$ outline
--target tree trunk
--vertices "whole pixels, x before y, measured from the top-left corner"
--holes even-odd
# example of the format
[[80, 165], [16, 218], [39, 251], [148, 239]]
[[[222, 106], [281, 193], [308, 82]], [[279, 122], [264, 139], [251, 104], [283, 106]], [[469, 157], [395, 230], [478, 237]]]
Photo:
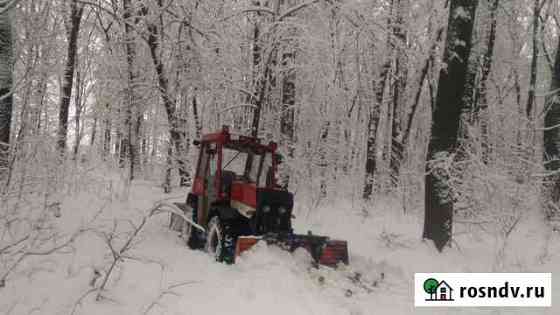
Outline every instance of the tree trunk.
[[374, 102], [369, 110], [368, 118], [367, 131], [366, 159], [365, 170], [365, 182], [363, 194], [363, 199], [368, 200], [370, 199], [373, 192], [374, 177], [376, 168], [377, 148], [377, 131], [379, 123], [380, 117], [380, 105]]
[[195, 94], [193, 95], [192, 102], [192, 108], [194, 123], [195, 121], [196, 137], [198, 139], [200, 139], [202, 130], [202, 124], [201, 124], [198, 112], [198, 106], [196, 90], [195, 88]]
[[[0, 176], [8, 160], [8, 156], [13, 105], [13, 98], [12, 94], [14, 63], [14, 46], [12, 28], [13, 21], [10, 10], [0, 14]], [[0, 4], [0, 11], [5, 9], [6, 4]]]
[[98, 117], [98, 113], [93, 114], [95, 115], [93, 119], [91, 131], [91, 135], [89, 144], [92, 149], [94, 145], [96, 140], [97, 134]]
[[270, 77], [272, 59], [274, 52], [270, 52], [268, 58], [263, 66], [264, 67], [263, 76], [258, 80], [256, 90], [258, 94], [256, 98], [255, 97], [253, 102], [254, 108], [253, 117], [251, 127], [251, 137], [257, 137], [259, 129], [261, 113], [263, 105], [265, 101], [267, 94], [268, 81]]
[[490, 8], [490, 29], [488, 35], [487, 48], [483, 58], [482, 70], [480, 82], [476, 91], [474, 109], [475, 110], [474, 117], [480, 122], [481, 136], [482, 158], [484, 163], [488, 162], [489, 151], [488, 126], [488, 115], [487, 84], [492, 65], [496, 39], [497, 19], [497, 12], [500, 0], [495, 0]]
[[540, 11], [541, 7], [540, 4], [540, 0], [534, 0], [534, 6], [533, 11], [534, 13], [532, 27], [533, 27], [532, 38], [532, 53], [530, 73], [530, 79], [528, 97], [526, 108], [526, 114], [528, 119], [531, 120], [533, 119], [534, 104], [535, 100], [536, 86], [538, 66], [538, 56], [539, 52], [538, 39], [539, 23]]
[[403, 159], [403, 142], [402, 117], [405, 109], [407, 97], [406, 96], [406, 90], [408, 75], [407, 38], [407, 33], [405, 20], [408, 16], [410, 5], [409, 0], [396, 0], [397, 8], [395, 26], [394, 24], [393, 33], [396, 43], [395, 48], [396, 52], [395, 63], [395, 73], [396, 79], [393, 90], [393, 102], [391, 132], [391, 147], [390, 166], [392, 183], [396, 186], [399, 180], [401, 163]]
[[83, 6], [78, 6], [77, 0], [73, 0], [70, 4], [70, 14], [69, 19], [65, 21], [68, 42], [67, 51], [67, 58], [65, 66], [61, 91], [61, 95], [59, 103], [59, 115], [57, 147], [61, 156], [65, 155], [68, 129], [68, 122], [69, 108], [73, 84], [74, 71], [76, 62], [78, 37], [83, 10]]
[[[418, 88], [415, 94], [414, 101], [411, 108], [410, 112], [407, 117], [406, 123], [406, 127], [403, 134], [402, 139], [402, 145], [404, 150], [409, 143], [412, 126], [413, 121], [416, 114], [424, 86], [424, 82], [428, 81], [428, 76], [429, 72], [435, 61], [435, 57], [436, 51], [442, 39], [444, 28], [443, 26], [442, 28], [438, 29], [436, 36], [436, 41], [432, 45], [428, 56], [421, 71], [420, 77], [418, 81]], [[430, 85], [429, 81], [427, 85]]]
[[[252, 43], [252, 86], [254, 91], [250, 97], [249, 95], [249, 103], [255, 105], [251, 123], [251, 136], [257, 136], [259, 126], [262, 102], [260, 99], [260, 85], [267, 80], [268, 74], [264, 74], [264, 78], [259, 78], [259, 73], [260, 65], [263, 59], [262, 53], [262, 49], [260, 41], [261, 31], [260, 33], [261, 12], [255, 12], [256, 16], [259, 17], [255, 22], [253, 26]], [[260, 6], [260, 1], [252, 1], [252, 5]]]
[[82, 109], [81, 90], [82, 86], [80, 71], [76, 71], [76, 88], [75, 103], [74, 105], [75, 109], [74, 124], [75, 122], [74, 130], [74, 134], [75, 138], [73, 150], [73, 160], [77, 159], [82, 135], [81, 134], [81, 119]]
[[110, 115], [111, 114], [111, 110], [109, 105], [108, 102], [105, 106], [104, 118], [103, 127], [103, 151], [102, 155], [103, 159], [107, 159], [106, 158], [111, 152], [112, 125]]
[[170, 143], [168, 143], [167, 148], [166, 165], [164, 181], [163, 185], [163, 189], [165, 194], [171, 193], [172, 188], [171, 185], [171, 178], [173, 166], [173, 145]]
[[[261, 115], [263, 107], [269, 98], [270, 94], [270, 87], [275, 85], [276, 78], [273, 72], [277, 63], [278, 47], [277, 43], [271, 42], [275, 38], [267, 33], [270, 47], [266, 56], [264, 54], [265, 50], [261, 46], [261, 34], [259, 22], [256, 22], [253, 36], [253, 64], [254, 70], [253, 74], [254, 78], [254, 96], [251, 97], [251, 103], [254, 107], [251, 125], [251, 137], [257, 137], [259, 132]], [[273, 20], [271, 23], [277, 22], [280, 12], [280, 0], [274, 0], [273, 7]], [[258, 11], [257, 16], [261, 15]]]
[[425, 182], [425, 216], [423, 237], [433, 240], [438, 250], [442, 250], [446, 244], [450, 243], [452, 233], [453, 197], [445, 174], [438, 169], [431, 161], [447, 157], [453, 153], [457, 145], [461, 113], [467, 109], [463, 108], [463, 99], [465, 95], [465, 86], [472, 40], [473, 25], [478, 0], [450, 0], [450, 7], [447, 37], [443, 60], [448, 69], [441, 69], [435, 109], [433, 112], [431, 137], [429, 141]]
[[[169, 89], [169, 81], [164, 71], [164, 67], [162, 61], [158, 52], [160, 44], [159, 41], [159, 31], [157, 26], [150, 23], [148, 26], [148, 36], [147, 43], [150, 51], [150, 55], [156, 72], [160, 93], [166, 112], [170, 127], [169, 128], [170, 139], [173, 146], [179, 168], [179, 172], [181, 179], [181, 184], [186, 186], [189, 176], [184, 159], [186, 156], [186, 148], [185, 143], [186, 135], [183, 128], [181, 128], [176, 109], [176, 101], [171, 97]], [[144, 7], [144, 14], [147, 14], [147, 8]], [[161, 5], [161, 2], [157, 2]]]
[[[389, 73], [391, 69], [391, 57], [394, 46], [391, 38], [391, 34], [388, 34], [386, 59], [383, 65], [378, 80], [374, 83], [375, 96], [368, 114], [367, 125], [366, 163], [365, 164], [365, 178], [364, 189], [362, 195], [363, 199], [368, 200], [370, 199], [373, 192], [375, 172], [376, 170], [377, 148], [377, 134], [380, 118], [381, 106], [384, 98], [384, 94]], [[392, 19], [393, 3], [391, 3], [389, 18], [387, 22], [388, 27], [392, 24]]]
[[[287, 150], [287, 155], [290, 159], [294, 157], [295, 125], [295, 110], [296, 84], [295, 55], [295, 47], [289, 47], [290, 52], [283, 54], [283, 66], [286, 68], [282, 80], [281, 117], [280, 122], [282, 141]], [[289, 185], [290, 177], [289, 171], [284, 175], [283, 184], [286, 189]]]
[[547, 196], [544, 197], [549, 199], [551, 203], [546, 207], [549, 215], [556, 215], [560, 214], [560, 174], [557, 172], [560, 172], [560, 39], [558, 39], [558, 44], [550, 88], [551, 93], [546, 100], [545, 124], [544, 139], [544, 157], [546, 169], [552, 174], [546, 180], [546, 188]]
[[139, 165], [139, 158], [138, 139], [141, 120], [142, 116], [139, 112], [139, 106], [134, 86], [138, 77], [135, 65], [136, 51], [135, 37], [133, 34], [133, 28], [132, 24], [137, 24], [136, 21], [132, 21], [133, 8], [131, 6], [131, 0], [123, 0], [123, 19], [125, 23], [125, 44], [127, 68], [127, 85], [125, 106], [126, 106], [124, 127], [125, 129], [121, 150], [125, 149], [125, 154], [121, 154], [129, 164], [129, 179], [132, 180], [136, 177], [137, 169]]

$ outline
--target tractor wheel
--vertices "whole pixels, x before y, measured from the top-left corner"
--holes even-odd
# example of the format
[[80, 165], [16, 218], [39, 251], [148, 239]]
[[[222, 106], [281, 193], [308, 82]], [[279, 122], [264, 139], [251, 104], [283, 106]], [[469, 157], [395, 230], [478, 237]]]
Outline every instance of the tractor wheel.
[[215, 257], [216, 261], [230, 264], [234, 262], [235, 246], [235, 238], [230, 231], [230, 227], [221, 220], [218, 216], [213, 216], [209, 222], [208, 227], [208, 232], [206, 242], [206, 251]]

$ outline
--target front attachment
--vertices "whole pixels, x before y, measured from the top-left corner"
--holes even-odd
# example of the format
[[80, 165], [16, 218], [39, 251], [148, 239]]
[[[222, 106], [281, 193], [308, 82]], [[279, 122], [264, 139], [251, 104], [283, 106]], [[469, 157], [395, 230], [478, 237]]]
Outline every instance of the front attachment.
[[335, 267], [340, 263], [349, 264], [349, 259], [347, 241], [339, 240], [332, 240], [327, 237], [314, 235], [310, 234], [306, 235], [292, 234], [282, 234], [270, 233], [261, 237], [249, 236], [242, 236], [237, 239], [235, 256], [237, 257], [243, 252], [253, 247], [258, 241], [265, 241], [269, 244], [276, 245], [291, 252], [295, 251], [298, 248], [304, 248], [309, 252], [315, 262], [319, 264], [331, 267]]

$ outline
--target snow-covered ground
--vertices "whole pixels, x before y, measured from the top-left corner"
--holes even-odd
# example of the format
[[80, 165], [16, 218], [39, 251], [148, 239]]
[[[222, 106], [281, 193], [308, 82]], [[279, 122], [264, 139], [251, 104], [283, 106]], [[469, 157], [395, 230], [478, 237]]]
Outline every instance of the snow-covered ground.
[[[560, 314], [560, 287], [554, 280], [560, 272], [560, 234], [546, 232], [548, 228], [527, 222], [509, 241], [504, 262], [496, 265], [497, 241], [486, 235], [465, 234], [457, 236], [455, 246], [440, 254], [429, 244], [420, 240], [422, 222], [418, 215], [404, 215], [389, 202], [381, 202], [366, 216], [348, 202], [320, 207], [309, 213], [304, 207], [304, 202], [298, 204], [296, 230], [303, 233], [310, 229], [315, 233], [348, 240], [351, 254], [349, 267], [336, 270], [326, 268], [314, 269], [309, 267], [309, 256], [304, 252], [289, 253], [262, 244], [242, 256], [235, 265], [230, 266], [214, 262], [206, 253], [187, 249], [176, 235], [167, 228], [168, 215], [160, 215], [150, 219], [134, 241], [132, 248], [123, 255], [127, 258], [117, 264], [102, 293], [97, 291], [112, 260], [107, 240], [112, 234], [117, 251], [153, 203], [164, 198], [184, 198], [185, 191], [175, 190], [172, 195], [163, 195], [160, 187], [150, 182], [136, 181], [128, 191], [122, 185], [111, 186], [111, 195], [84, 191], [64, 201], [58, 225], [69, 232], [84, 226], [91, 228], [78, 238], [72, 250], [52, 256], [34, 258], [25, 262], [0, 291], [0, 314], [41, 314], [48, 315], [71, 314], [94, 315], [162, 314], [177, 315], [197, 314], [280, 314], [284, 315], [315, 314], [319, 315], [420, 314]], [[420, 309], [413, 306], [413, 272], [488, 272], [492, 271], [531, 272], [553, 272], [553, 308], [543, 309], [480, 309], [466, 308]]]

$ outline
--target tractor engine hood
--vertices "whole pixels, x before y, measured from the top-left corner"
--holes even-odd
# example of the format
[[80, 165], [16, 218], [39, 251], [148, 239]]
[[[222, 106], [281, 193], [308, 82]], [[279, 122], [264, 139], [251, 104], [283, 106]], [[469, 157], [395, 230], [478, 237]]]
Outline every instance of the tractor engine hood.
[[263, 234], [273, 232], [292, 232], [291, 224], [292, 212], [294, 203], [293, 194], [285, 190], [257, 189], [257, 190], [257, 210], [253, 222], [255, 231], [259, 234]]

